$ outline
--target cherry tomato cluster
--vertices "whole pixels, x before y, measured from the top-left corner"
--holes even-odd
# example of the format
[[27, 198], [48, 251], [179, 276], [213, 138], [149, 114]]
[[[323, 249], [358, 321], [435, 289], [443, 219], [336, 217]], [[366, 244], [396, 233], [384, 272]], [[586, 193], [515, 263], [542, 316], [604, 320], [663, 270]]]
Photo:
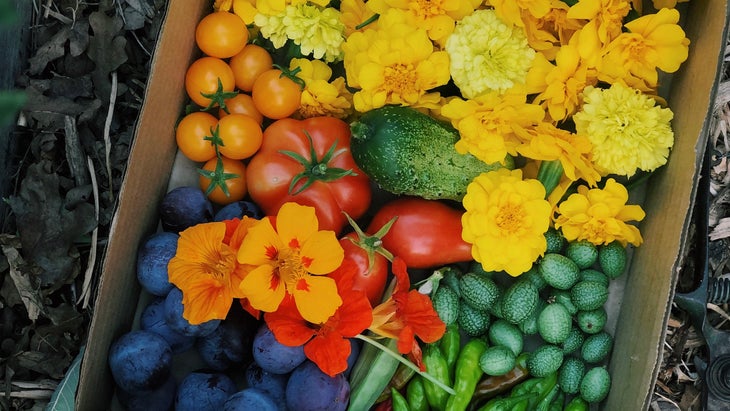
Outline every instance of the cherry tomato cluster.
[[[470, 248], [460, 237], [460, 213], [443, 204], [421, 199], [398, 199], [377, 209], [367, 230], [359, 228], [355, 222], [370, 210], [373, 194], [370, 179], [356, 164], [350, 152], [351, 129], [345, 121], [329, 116], [300, 119], [293, 118], [301, 103], [301, 95], [305, 85], [295, 74], [274, 64], [273, 53], [252, 41], [245, 23], [233, 12], [217, 11], [206, 15], [196, 28], [196, 42], [203, 55], [188, 67], [184, 85], [194, 108], [180, 120], [176, 130], [176, 139], [180, 151], [192, 161], [200, 163], [199, 184], [212, 202], [223, 205], [245, 199], [253, 201], [266, 215], [275, 215], [283, 203], [291, 201], [315, 207], [321, 229], [336, 231], [346, 256], [359, 267], [354, 286], [365, 291], [373, 305], [379, 303], [384, 291], [393, 254], [401, 256], [411, 268], [421, 268], [471, 259]], [[455, 228], [447, 232], [443, 225]]]

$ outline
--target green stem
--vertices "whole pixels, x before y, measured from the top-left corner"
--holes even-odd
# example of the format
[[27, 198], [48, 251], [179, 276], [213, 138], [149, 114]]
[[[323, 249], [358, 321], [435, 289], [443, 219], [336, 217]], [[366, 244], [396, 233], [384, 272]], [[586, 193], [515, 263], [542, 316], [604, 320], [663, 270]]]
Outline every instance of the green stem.
[[395, 353], [384, 345], [373, 339], [361, 334], [355, 335], [355, 337], [374, 346], [413, 370], [417, 373], [435, 384], [445, 391], [452, 395], [455, 395], [455, 391], [450, 387], [447, 386], [435, 378], [427, 372], [422, 372], [417, 366], [400, 355]]

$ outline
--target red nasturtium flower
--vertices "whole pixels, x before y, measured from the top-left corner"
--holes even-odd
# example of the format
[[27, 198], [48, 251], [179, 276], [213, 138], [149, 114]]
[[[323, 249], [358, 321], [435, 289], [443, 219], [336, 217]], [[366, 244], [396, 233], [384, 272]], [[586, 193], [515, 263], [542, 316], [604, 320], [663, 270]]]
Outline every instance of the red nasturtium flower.
[[374, 333], [384, 337], [397, 339], [397, 349], [402, 354], [409, 354], [419, 367], [424, 370], [421, 360], [421, 350], [415, 337], [419, 338], [426, 343], [432, 343], [438, 341], [444, 334], [446, 327], [434, 309], [429, 297], [415, 290], [410, 290], [410, 281], [405, 262], [397, 256], [392, 262], [392, 270], [396, 279], [396, 285], [390, 298], [373, 309], [373, 323], [368, 329]]
[[279, 342], [289, 346], [299, 346], [304, 344], [304, 351], [307, 357], [319, 366], [324, 373], [332, 376], [347, 370], [347, 360], [351, 352], [351, 346], [348, 339], [354, 337], [369, 327], [372, 321], [372, 310], [365, 291], [353, 290], [354, 278], [357, 267], [348, 260], [344, 260], [341, 266], [328, 276], [336, 281], [338, 291], [342, 299], [342, 303], [331, 317], [323, 323], [317, 324], [306, 321], [298, 311], [292, 297], [287, 297], [279, 306], [277, 311], [264, 314], [265, 321]]
[[245, 216], [242, 220], [236, 219], [219, 222], [202, 223], [181, 231], [176, 254], [168, 264], [169, 281], [182, 291], [184, 308], [183, 317], [192, 324], [199, 324], [209, 320], [226, 318], [234, 299], [245, 297], [239, 288], [239, 284], [249, 271], [256, 267], [238, 263], [236, 257], [237, 251], [249, 228], [259, 221]]

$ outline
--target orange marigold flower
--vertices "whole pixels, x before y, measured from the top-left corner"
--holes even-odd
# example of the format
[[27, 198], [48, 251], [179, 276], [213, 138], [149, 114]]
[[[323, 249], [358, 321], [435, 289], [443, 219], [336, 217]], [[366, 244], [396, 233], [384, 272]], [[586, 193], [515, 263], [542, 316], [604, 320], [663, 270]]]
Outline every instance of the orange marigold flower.
[[347, 370], [347, 360], [351, 352], [351, 346], [348, 339], [355, 337], [370, 326], [372, 319], [372, 309], [365, 293], [353, 289], [356, 266], [350, 260], [344, 260], [342, 265], [329, 276], [335, 280], [343, 303], [328, 320], [322, 323], [317, 324], [306, 321], [299, 313], [292, 297], [286, 297], [277, 311], [265, 314], [265, 321], [279, 342], [289, 346], [298, 346], [304, 344], [304, 351], [307, 358], [316, 363], [323, 372], [332, 376]]
[[240, 286], [243, 295], [247, 297], [253, 308], [266, 312], [276, 311], [287, 294], [292, 296], [302, 317], [308, 321], [315, 323], [324, 323], [342, 303], [334, 280], [326, 276], [340, 266], [344, 257], [344, 252], [337, 239], [334, 231], [328, 230], [319, 231], [319, 224], [313, 207], [303, 206], [289, 201], [281, 207], [275, 220], [276, 230], [270, 218], [263, 219], [251, 227], [238, 252], [238, 261], [243, 264], [249, 264], [256, 267], [241, 281]]
[[214, 222], [195, 225], [181, 232], [176, 254], [168, 264], [169, 281], [182, 290], [184, 308], [183, 317], [192, 324], [199, 324], [212, 319], [225, 319], [234, 299], [243, 297], [238, 285], [253, 267], [241, 264], [236, 259], [237, 249], [248, 230], [257, 220], [245, 217], [241, 220], [236, 219], [223, 222]]
[[403, 354], [411, 354], [417, 364], [423, 371], [423, 366], [421, 362], [421, 351], [415, 336], [427, 344], [440, 340], [447, 328], [434, 309], [429, 297], [415, 290], [410, 290], [410, 280], [405, 262], [400, 257], [395, 257], [391, 267], [396, 279], [396, 285], [390, 298], [373, 309], [373, 321], [368, 330], [383, 337], [397, 339], [397, 347], [399, 352]]

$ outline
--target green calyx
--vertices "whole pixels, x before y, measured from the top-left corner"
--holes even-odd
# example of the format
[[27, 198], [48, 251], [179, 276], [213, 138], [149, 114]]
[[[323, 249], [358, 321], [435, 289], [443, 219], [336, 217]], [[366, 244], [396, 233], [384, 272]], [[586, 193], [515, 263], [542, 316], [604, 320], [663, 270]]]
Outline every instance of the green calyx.
[[207, 107], [204, 108], [203, 111], [208, 111], [215, 107], [219, 107], [224, 110], [228, 114], [230, 114], [225, 101], [236, 96], [239, 93], [236, 91], [227, 91], [223, 90], [222, 80], [219, 77], [217, 81], [218, 83], [216, 92], [210, 93], [201, 93], [202, 96], [211, 100]]
[[397, 215], [390, 220], [373, 235], [367, 235], [349, 215], [343, 211], [343, 213], [357, 235], [357, 239], [350, 237], [345, 237], [359, 247], [366, 251], [368, 258], [368, 275], [374, 266], [376, 252], [377, 253], [385, 257], [388, 261], [392, 262], [394, 257], [395, 256], [382, 246], [382, 239], [388, 232], [397, 219]]

